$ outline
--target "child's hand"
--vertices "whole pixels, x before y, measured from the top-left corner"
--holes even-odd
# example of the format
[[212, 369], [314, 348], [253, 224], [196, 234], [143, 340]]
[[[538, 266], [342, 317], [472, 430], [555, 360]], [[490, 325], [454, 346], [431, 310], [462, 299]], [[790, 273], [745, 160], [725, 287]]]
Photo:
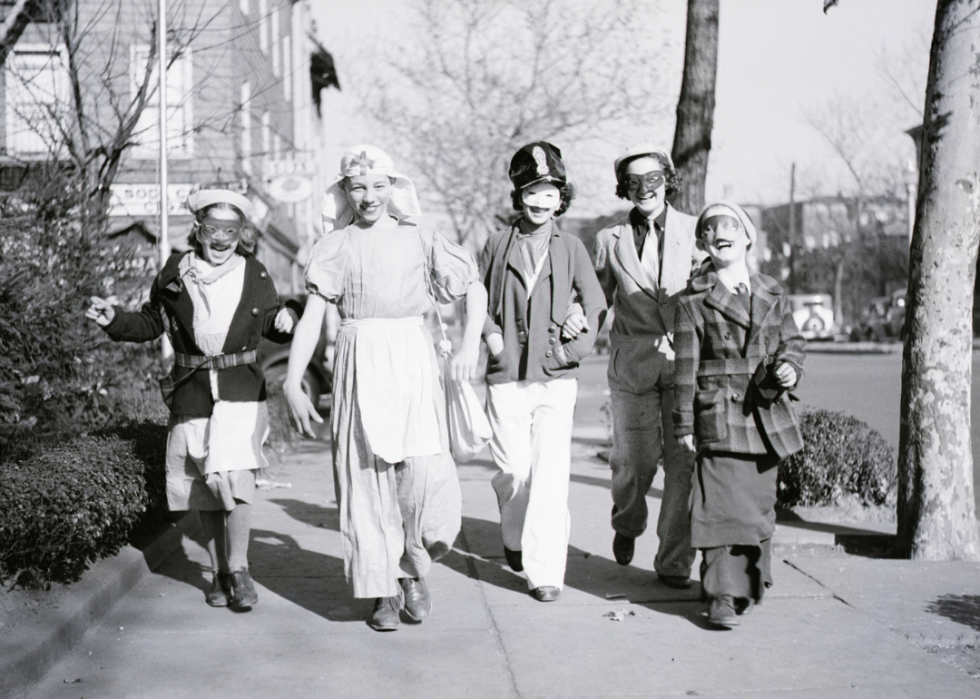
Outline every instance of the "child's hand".
[[566, 319], [562, 327], [561, 335], [564, 340], [575, 340], [580, 332], [590, 330], [586, 316], [582, 313], [574, 310]]
[[489, 353], [496, 358], [504, 349], [504, 343], [502, 334], [498, 333], [492, 333], [486, 337], [486, 341]]
[[275, 318], [274, 326], [277, 331], [287, 334], [291, 334], [299, 317], [293, 309], [284, 307], [280, 309]]
[[691, 433], [678, 438], [678, 442], [687, 452], [692, 453], [696, 453], [696, 447], [694, 437]]
[[477, 376], [477, 372], [479, 360], [479, 338], [477, 335], [476, 342], [471, 346], [465, 341], [456, 354], [452, 357], [451, 366], [453, 378], [458, 381], [473, 381]]
[[110, 324], [114, 318], [115, 313], [112, 303], [108, 300], [92, 296], [94, 297], [90, 297], [91, 305], [86, 311], [86, 317], [94, 321], [101, 326], [106, 326]]
[[316, 438], [316, 433], [310, 421], [322, 423], [323, 419], [299, 385], [290, 385], [288, 381], [284, 383], [283, 388], [294, 427], [302, 434], [307, 437]]
[[797, 372], [789, 363], [781, 363], [775, 370], [775, 374], [781, 386], [786, 389], [791, 388], [797, 384]]

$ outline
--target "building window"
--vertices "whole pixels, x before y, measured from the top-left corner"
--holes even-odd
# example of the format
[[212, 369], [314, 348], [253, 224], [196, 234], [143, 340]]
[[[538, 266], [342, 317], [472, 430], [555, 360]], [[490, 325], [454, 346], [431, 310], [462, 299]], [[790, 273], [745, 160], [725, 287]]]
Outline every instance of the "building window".
[[241, 136], [242, 140], [241, 145], [242, 171], [247, 175], [252, 175], [251, 158], [252, 152], [251, 107], [251, 91], [249, 81], [244, 81], [241, 86]]
[[[180, 57], [171, 62], [167, 70], [167, 144], [168, 156], [172, 158], [189, 158], [193, 156], [192, 59], [190, 48], [182, 48]], [[132, 157], [138, 159], [156, 159], [159, 155], [160, 134], [159, 121], [160, 98], [158, 62], [155, 58], [150, 78], [148, 99], [137, 123], [133, 136], [134, 146], [131, 152]], [[134, 45], [131, 49], [131, 99], [135, 99], [136, 94], [144, 79], [151, 48], [147, 45]]]
[[258, 0], [259, 24], [259, 38], [260, 48], [262, 52], [267, 53], [269, 49], [269, 21], [268, 0]]
[[68, 74], [62, 51], [43, 45], [17, 46], [6, 61], [6, 146], [8, 154], [20, 156], [47, 156], [57, 150], [61, 141], [58, 109], [70, 103]]

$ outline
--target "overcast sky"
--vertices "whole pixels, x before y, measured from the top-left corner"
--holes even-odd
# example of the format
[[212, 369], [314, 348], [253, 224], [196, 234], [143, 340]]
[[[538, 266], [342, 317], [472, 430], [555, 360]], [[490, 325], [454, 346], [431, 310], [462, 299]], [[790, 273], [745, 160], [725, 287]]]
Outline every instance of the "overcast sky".
[[[707, 199], [729, 198], [746, 203], [775, 203], [788, 199], [790, 164], [796, 162], [800, 170], [822, 172], [829, 192], [849, 186], [828, 149], [802, 117], [807, 105], [820, 105], [837, 95], [858, 95], [882, 92], [882, 80], [875, 68], [875, 58], [883, 50], [897, 55], [907, 46], [914, 46], [931, 36], [936, 0], [843, 0], [825, 16], [821, 0], [721, 0], [719, 56], [714, 129], [707, 184]], [[364, 47], [379, 46], [400, 29], [408, 0], [374, 0], [369, 4], [312, 0], [320, 39], [335, 56], [342, 85], [354, 72], [344, 63], [347, 56], [364, 55]], [[324, 92], [330, 157], [338, 161], [343, 145], [374, 140], [352, 108], [349, 93]], [[686, 0], [661, 0], [658, 19], [669, 38], [666, 69], [677, 76], [674, 89], [679, 90], [683, 59]], [[670, 148], [673, 131], [673, 109], [653, 129], [650, 137]], [[607, 196], [578, 211], [596, 213], [617, 205], [615, 198]], [[911, 144], [900, 140], [895, 147], [908, 149], [902, 159], [915, 157]], [[907, 129], [921, 120], [910, 109]], [[610, 163], [622, 146], [610, 146]], [[568, 160], [570, 173], [576, 166], [574, 154]], [[677, 105], [675, 94], [669, 96], [670, 105]], [[922, 71], [929, 57], [922, 55]]]

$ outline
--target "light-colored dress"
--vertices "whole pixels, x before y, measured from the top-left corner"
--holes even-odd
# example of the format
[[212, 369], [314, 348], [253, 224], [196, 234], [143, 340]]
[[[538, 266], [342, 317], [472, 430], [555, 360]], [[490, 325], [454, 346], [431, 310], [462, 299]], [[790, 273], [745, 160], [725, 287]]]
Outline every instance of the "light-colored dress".
[[443, 393], [433, 341], [421, 318], [432, 306], [432, 295], [444, 303], [462, 297], [478, 276], [473, 256], [440, 234], [403, 223], [397, 226], [362, 229], [353, 226], [327, 234], [314, 248], [305, 275], [309, 291], [337, 304], [342, 323], [336, 341], [331, 425], [334, 474], [344, 548], [345, 570], [356, 597], [386, 597], [398, 595], [398, 577], [425, 577], [433, 561], [450, 550], [460, 527], [461, 499], [454, 463], [448, 450]]
[[[232, 510], [236, 501], [252, 502], [255, 488], [255, 470], [267, 465], [261, 449], [270, 431], [266, 402], [223, 401], [218, 389], [217, 370], [209, 369], [214, 408], [211, 417], [192, 417], [171, 414], [166, 458], [168, 503], [171, 510]], [[194, 254], [188, 254], [180, 261], [180, 277], [194, 305], [193, 327], [196, 344], [206, 356], [220, 355], [242, 295], [245, 276], [245, 260], [237, 255], [220, 268], [215, 268]]]

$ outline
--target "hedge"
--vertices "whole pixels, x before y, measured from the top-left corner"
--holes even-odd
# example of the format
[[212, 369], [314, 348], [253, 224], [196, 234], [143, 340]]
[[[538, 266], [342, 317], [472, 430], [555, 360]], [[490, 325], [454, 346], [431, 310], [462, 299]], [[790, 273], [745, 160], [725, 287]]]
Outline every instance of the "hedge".
[[801, 413], [800, 422], [805, 446], [802, 451], [782, 462], [779, 467], [777, 507], [786, 508], [797, 506], [828, 505], [834, 503], [844, 494], [856, 495], [863, 504], [878, 506], [892, 503], [894, 499], [897, 469], [894, 453], [881, 434], [860, 420], [843, 413], [824, 410], [811, 410]]
[[126, 425], [107, 433], [83, 436], [34, 455], [22, 462], [0, 464], [0, 581], [13, 580], [15, 585], [36, 588], [55, 582], [76, 582], [92, 561], [117, 554], [149, 516], [166, 510], [164, 462], [167, 429], [164, 425], [145, 422]]

